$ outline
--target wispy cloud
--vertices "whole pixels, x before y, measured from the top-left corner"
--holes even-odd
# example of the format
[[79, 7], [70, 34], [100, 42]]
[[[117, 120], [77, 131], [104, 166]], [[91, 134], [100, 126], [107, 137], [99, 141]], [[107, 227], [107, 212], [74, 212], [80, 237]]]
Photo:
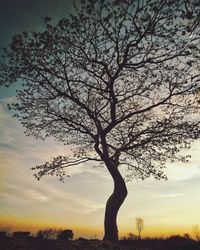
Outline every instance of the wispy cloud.
[[182, 197], [186, 195], [185, 193], [173, 193], [169, 194], [165, 194], [164, 196], [164, 194], [159, 197], [163, 198], [175, 198]]
[[32, 198], [30, 199], [38, 200], [42, 202], [47, 202], [49, 198], [43, 194], [37, 191], [33, 190], [30, 190], [26, 191], [28, 197]]

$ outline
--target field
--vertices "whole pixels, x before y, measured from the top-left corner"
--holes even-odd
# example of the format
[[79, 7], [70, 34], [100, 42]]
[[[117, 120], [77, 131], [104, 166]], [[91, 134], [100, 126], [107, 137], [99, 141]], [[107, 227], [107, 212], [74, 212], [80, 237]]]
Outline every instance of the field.
[[164, 239], [159, 239], [137, 240], [123, 240], [116, 242], [112, 242], [96, 240], [76, 240], [66, 241], [45, 239], [41, 239], [30, 237], [26, 239], [10, 237], [2, 237], [0, 240], [0, 249], [3, 250], [69, 250], [128, 250], [200, 250], [200, 243], [192, 240]]

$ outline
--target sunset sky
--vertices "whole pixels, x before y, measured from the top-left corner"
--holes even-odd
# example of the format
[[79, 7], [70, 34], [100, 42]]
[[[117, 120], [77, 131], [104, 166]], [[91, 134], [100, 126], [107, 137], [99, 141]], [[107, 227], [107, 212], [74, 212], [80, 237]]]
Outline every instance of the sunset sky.
[[[98, 167], [93, 167], [93, 163], [88, 163], [69, 169], [70, 178], [66, 179], [64, 184], [58, 181], [57, 177], [44, 177], [38, 182], [33, 176], [31, 168], [38, 164], [41, 164], [60, 154], [70, 155], [70, 146], [66, 147], [52, 139], [45, 141], [36, 140], [32, 137], [26, 137], [20, 123], [16, 118], [12, 118], [12, 114], [7, 108], [7, 103], [15, 101], [15, 85], [9, 89], [0, 86], [0, 230], [31, 230], [35, 231], [39, 228], [53, 227], [73, 229], [76, 237], [103, 237], [103, 229], [104, 209], [107, 200], [113, 189], [113, 183], [106, 169]], [[166, 172], [169, 181], [157, 181], [153, 179], [148, 179], [144, 181], [133, 181], [127, 183], [129, 194], [119, 212], [118, 222], [120, 237], [130, 232], [137, 234], [135, 226], [135, 217], [143, 217], [145, 225], [143, 235], [148, 236], [163, 236], [161, 235], [192, 233], [192, 226], [200, 223], [200, 142], [195, 142], [189, 152], [192, 157], [190, 163], [169, 163]], [[13, 34], [27, 30], [42, 30], [42, 17], [51, 16], [56, 20], [70, 13], [72, 9], [71, 1], [67, 0], [14, 0], [2, 0], [0, 8], [0, 47], [6, 46]]]

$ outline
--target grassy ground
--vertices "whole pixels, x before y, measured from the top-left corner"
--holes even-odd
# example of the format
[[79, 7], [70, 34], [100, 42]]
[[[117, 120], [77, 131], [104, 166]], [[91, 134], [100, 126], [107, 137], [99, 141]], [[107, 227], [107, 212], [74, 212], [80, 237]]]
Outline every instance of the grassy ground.
[[82, 240], [66, 241], [52, 240], [32, 238], [22, 239], [5, 237], [0, 239], [0, 249], [3, 250], [200, 250], [200, 243], [193, 241], [182, 242], [163, 240], [144, 240], [136, 241], [138, 240], [128, 241], [123, 241], [113, 242], [93, 240]]

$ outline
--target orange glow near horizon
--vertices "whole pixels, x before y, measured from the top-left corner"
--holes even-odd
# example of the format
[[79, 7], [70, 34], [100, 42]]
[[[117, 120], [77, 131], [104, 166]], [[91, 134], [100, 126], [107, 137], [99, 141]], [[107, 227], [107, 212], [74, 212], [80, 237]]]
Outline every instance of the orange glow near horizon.
[[[66, 225], [62, 225], [50, 223], [43, 221], [38, 221], [31, 219], [26, 218], [22, 219], [17, 218], [9, 216], [5, 217], [0, 217], [0, 230], [5, 231], [9, 233], [16, 231], [29, 231], [34, 234], [36, 234], [38, 230], [49, 228], [64, 229], [72, 229], [75, 235], [75, 238], [83, 237], [91, 239], [96, 238], [102, 239], [103, 235], [103, 231], [102, 231], [97, 228], [93, 227], [94, 228], [88, 227], [89, 228], [83, 227], [75, 227], [72, 225], [68, 225], [66, 228]], [[187, 233], [193, 238], [193, 234], [192, 225], [184, 225], [180, 226], [172, 225], [174, 226], [154, 225], [146, 225], [142, 233], [142, 237], [159, 238], [165, 238], [174, 235], [180, 235], [182, 236]], [[121, 237], [126, 236], [130, 233], [134, 233], [134, 235], [137, 235], [137, 231], [134, 227], [132, 228], [123, 228], [121, 231], [119, 227], [119, 236]]]
[[93, 238], [98, 237], [96, 238], [101, 238], [102, 233], [99, 229], [94, 228], [74, 227], [73, 225], [65, 225], [55, 224], [47, 222], [41, 221], [37, 221], [33, 219], [23, 218], [25, 219], [20, 219], [13, 216], [3, 216], [5, 217], [0, 216], [0, 231], [5, 231], [9, 233], [11, 233], [15, 231], [29, 231], [34, 234], [39, 230], [48, 228], [65, 229], [70, 229], [74, 231], [75, 237], [76, 238], [80, 237]]

